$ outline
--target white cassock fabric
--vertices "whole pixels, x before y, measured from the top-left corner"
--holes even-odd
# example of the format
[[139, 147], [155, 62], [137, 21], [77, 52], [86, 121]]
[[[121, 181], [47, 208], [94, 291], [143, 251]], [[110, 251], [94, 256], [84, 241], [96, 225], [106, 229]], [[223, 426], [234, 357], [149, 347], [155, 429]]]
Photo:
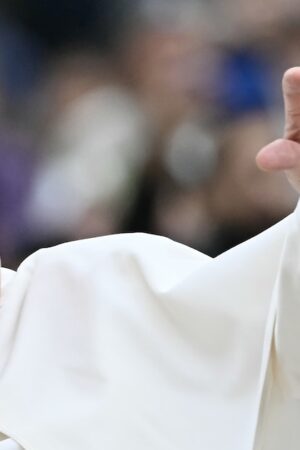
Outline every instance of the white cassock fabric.
[[299, 206], [295, 213], [268, 231], [215, 259], [211, 259], [193, 250], [164, 238], [140, 234], [114, 236], [75, 242], [37, 252], [23, 263], [16, 274], [3, 270], [0, 322], [0, 431], [29, 450], [299, 450], [300, 446], [300, 295], [300, 217]]
[[0, 450], [23, 450], [16, 442], [10, 439], [6, 439], [0, 442]]

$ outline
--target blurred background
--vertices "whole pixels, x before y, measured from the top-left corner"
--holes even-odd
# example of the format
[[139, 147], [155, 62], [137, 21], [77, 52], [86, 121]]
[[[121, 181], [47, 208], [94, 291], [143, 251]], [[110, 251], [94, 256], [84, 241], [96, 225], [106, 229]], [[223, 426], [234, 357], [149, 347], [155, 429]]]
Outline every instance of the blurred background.
[[282, 175], [261, 174], [255, 166], [254, 157], [260, 148], [283, 133], [283, 107], [281, 95], [281, 77], [286, 68], [300, 64], [300, 4], [295, 0], [239, 0], [208, 0], [1, 0], [0, 12], [0, 250], [3, 266], [15, 268], [24, 257], [38, 248], [76, 239], [113, 233], [143, 231], [167, 236], [214, 256], [262, 231], [289, 213], [295, 205], [296, 197]]

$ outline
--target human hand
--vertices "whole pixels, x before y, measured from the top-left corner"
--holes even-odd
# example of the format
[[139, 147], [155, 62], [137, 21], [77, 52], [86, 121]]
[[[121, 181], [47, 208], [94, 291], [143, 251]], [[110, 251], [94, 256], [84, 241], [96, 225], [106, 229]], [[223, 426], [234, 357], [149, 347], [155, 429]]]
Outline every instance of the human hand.
[[284, 137], [273, 142], [264, 147], [257, 155], [256, 160], [258, 167], [263, 170], [268, 172], [285, 171], [288, 179], [297, 192], [300, 193], [300, 67], [290, 68], [284, 75], [283, 80], [283, 90], [285, 109], [285, 124]]

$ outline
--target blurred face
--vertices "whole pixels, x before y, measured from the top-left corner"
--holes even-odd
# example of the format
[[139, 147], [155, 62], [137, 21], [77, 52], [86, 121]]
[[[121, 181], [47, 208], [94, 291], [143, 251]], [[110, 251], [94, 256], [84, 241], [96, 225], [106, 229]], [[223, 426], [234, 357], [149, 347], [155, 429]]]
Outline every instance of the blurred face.
[[250, 1], [246, 0], [240, 0], [237, 8], [237, 4], [236, 0], [226, 0], [225, 2], [221, 2], [217, 4], [218, 12], [218, 17], [222, 17], [221, 28], [223, 24], [230, 30], [230, 32], [235, 39], [239, 39], [247, 37], [254, 38], [259, 35], [262, 36], [269, 33], [270, 29], [277, 26], [283, 18], [296, 16], [299, 13], [300, 7], [298, 0], [263, 0], [265, 1], [255, 0]]
[[60, 56], [49, 71], [49, 75], [45, 82], [44, 93], [47, 97], [47, 103], [50, 108], [54, 118], [60, 113], [64, 111], [73, 102], [89, 91], [105, 84], [110, 75], [109, 68], [105, 61], [96, 55], [78, 51], [78, 53], [66, 53]]
[[198, 107], [199, 97], [199, 91], [211, 76], [210, 69], [214, 64], [214, 52], [203, 43], [199, 32], [194, 30], [151, 29], [142, 31], [140, 35], [136, 36], [130, 46], [130, 50], [127, 54], [127, 66], [129, 66], [130, 78], [135, 88], [156, 120], [167, 121], [175, 121]]

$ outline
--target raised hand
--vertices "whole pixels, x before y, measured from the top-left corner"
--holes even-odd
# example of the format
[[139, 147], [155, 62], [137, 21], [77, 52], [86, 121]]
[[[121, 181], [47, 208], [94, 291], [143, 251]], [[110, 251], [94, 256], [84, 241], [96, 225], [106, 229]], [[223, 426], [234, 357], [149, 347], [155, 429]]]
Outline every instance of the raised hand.
[[283, 81], [283, 91], [285, 107], [285, 124], [284, 137], [273, 142], [266, 146], [259, 152], [256, 159], [258, 167], [265, 171], [284, 171], [293, 187], [300, 193], [300, 67], [290, 69], [284, 74]]

